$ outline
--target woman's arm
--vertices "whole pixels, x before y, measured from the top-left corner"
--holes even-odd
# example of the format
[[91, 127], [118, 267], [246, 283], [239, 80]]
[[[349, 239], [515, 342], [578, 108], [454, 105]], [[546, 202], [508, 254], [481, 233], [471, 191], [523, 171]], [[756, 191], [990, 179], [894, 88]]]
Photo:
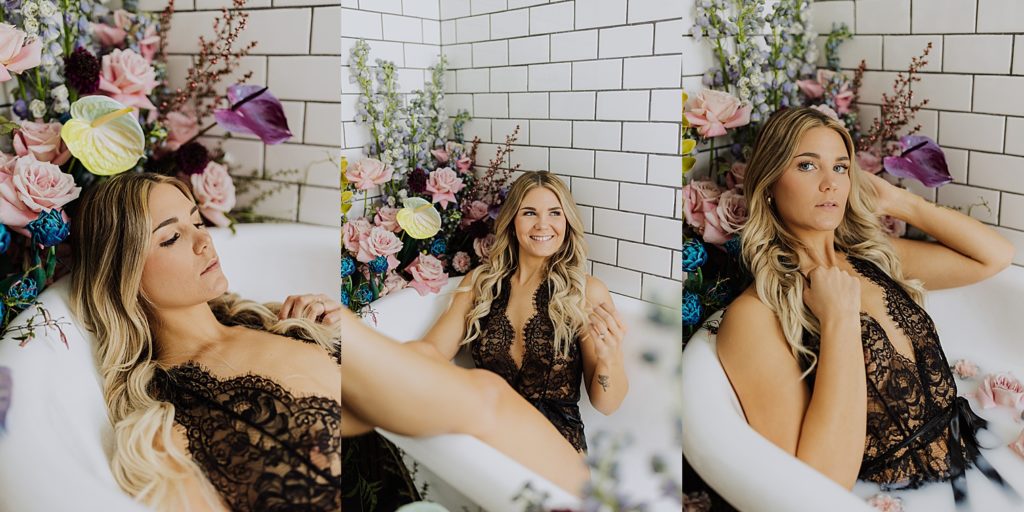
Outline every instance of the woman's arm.
[[594, 408], [606, 415], [613, 413], [620, 406], [628, 391], [629, 385], [625, 371], [621, 343], [627, 329], [614, 307], [610, 293], [604, 283], [592, 276], [588, 276], [587, 289], [587, 301], [591, 308], [588, 325], [585, 326], [581, 339], [584, 368], [584, 376], [590, 401]]
[[859, 286], [855, 277], [840, 275], [839, 268], [812, 270], [811, 277], [820, 287], [817, 300], [849, 300], [847, 312], [840, 314], [822, 314], [820, 348], [813, 391], [801, 377], [802, 369], [793, 354], [775, 314], [759, 300], [751, 288], [730, 305], [717, 335], [718, 355], [751, 427], [776, 445], [848, 489], [854, 485], [863, 458], [866, 430], [866, 380], [858, 312], [860, 299]]
[[[451, 361], [458, 352], [466, 331], [465, 321], [472, 308], [475, 295], [474, 289], [462, 292], [456, 292], [445, 312], [437, 319], [429, 331], [419, 340], [412, 341], [404, 344], [407, 348], [428, 356], [445, 361]], [[470, 284], [478, 272], [479, 266], [464, 277], [462, 283]]]
[[908, 277], [921, 280], [927, 289], [933, 290], [968, 285], [990, 277], [1012, 264], [1015, 248], [1008, 240], [986, 225], [971, 217], [955, 210], [932, 203], [908, 191], [895, 186], [877, 176], [866, 173], [876, 193], [879, 212], [895, 217], [917, 227], [938, 241], [930, 242], [893, 238], [892, 241], [903, 263], [904, 272]]

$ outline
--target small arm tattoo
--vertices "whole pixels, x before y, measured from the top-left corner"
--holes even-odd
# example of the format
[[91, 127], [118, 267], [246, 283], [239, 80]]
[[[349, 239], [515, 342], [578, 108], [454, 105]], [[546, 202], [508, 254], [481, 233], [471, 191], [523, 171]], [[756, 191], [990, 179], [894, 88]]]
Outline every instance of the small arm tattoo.
[[609, 376], [605, 375], [598, 375], [598, 382], [602, 387], [603, 390], [606, 391], [610, 385], [610, 380]]

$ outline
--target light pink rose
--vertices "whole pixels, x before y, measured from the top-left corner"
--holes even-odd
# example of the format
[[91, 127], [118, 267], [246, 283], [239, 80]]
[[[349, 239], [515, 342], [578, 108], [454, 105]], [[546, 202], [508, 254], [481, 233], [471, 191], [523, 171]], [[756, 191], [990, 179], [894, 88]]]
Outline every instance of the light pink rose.
[[731, 165], [729, 172], [726, 175], [726, 181], [729, 188], [734, 188], [742, 186], [746, 168], [746, 163], [737, 161]]
[[13, 140], [14, 149], [18, 156], [24, 156], [30, 153], [40, 162], [51, 162], [58, 166], [67, 162], [71, 155], [67, 147], [61, 138], [60, 134], [62, 126], [60, 122], [40, 123], [29, 121], [23, 121], [20, 128], [16, 130]]
[[978, 367], [974, 362], [962, 359], [957, 361], [956, 361], [953, 367], [953, 372], [962, 379], [970, 379], [977, 375], [978, 371]]
[[361, 217], [345, 223], [342, 228], [342, 243], [347, 250], [352, 253], [357, 253], [359, 250], [359, 245], [360, 241], [369, 236], [373, 226], [368, 218]]
[[[816, 79], [810, 79], [797, 81], [797, 85], [805, 95], [810, 99], [815, 99], [822, 98], [834, 77], [836, 72], [825, 69], [818, 69]], [[832, 98], [836, 106], [835, 112], [842, 114], [848, 113], [854, 97], [854, 92], [851, 90], [848, 82], [844, 80], [839, 89]]]
[[903, 512], [903, 507], [901, 498], [896, 497], [886, 494], [877, 494], [870, 498], [867, 503], [881, 512]]
[[814, 79], [806, 79], [804, 80], [800, 80], [796, 82], [798, 87], [805, 95], [808, 99], [817, 99], [822, 97], [825, 90], [824, 86]]
[[392, 232], [380, 226], [374, 226], [370, 231], [369, 235], [363, 238], [359, 242], [359, 247], [356, 256], [357, 261], [367, 263], [379, 256], [385, 256], [388, 262], [388, 269], [396, 269], [400, 262], [394, 255], [401, 251], [403, 244], [399, 238]]
[[459, 172], [466, 173], [472, 168], [473, 164], [473, 160], [467, 156], [463, 156], [456, 161], [456, 166]]
[[354, 184], [358, 190], [366, 190], [378, 185], [385, 183], [391, 180], [393, 175], [393, 168], [376, 159], [370, 158], [364, 158], [353, 164], [348, 167], [346, 173], [347, 179]]
[[[19, 158], [14, 162], [13, 173], [0, 172], [0, 222], [14, 228], [22, 228], [37, 218], [40, 212], [62, 207], [79, 196], [81, 188], [76, 186], [72, 176], [61, 171], [59, 167], [49, 162], [40, 162], [30, 154]], [[10, 166], [10, 157], [6, 157], [4, 168]]]
[[1024, 386], [1014, 377], [1005, 373], [987, 375], [978, 388], [974, 395], [984, 410], [999, 405], [1011, 407], [1018, 410], [1022, 408], [1021, 400], [1024, 395]]
[[747, 220], [748, 212], [745, 198], [742, 193], [734, 189], [726, 190], [719, 198], [716, 210], [715, 220], [725, 233], [735, 234], [741, 229]]
[[119, 102], [127, 106], [143, 109], [154, 110], [157, 109], [147, 97], [159, 83], [156, 79], [155, 71], [150, 63], [144, 58], [130, 49], [124, 50], [116, 49], [103, 57], [100, 76], [99, 91]]
[[148, 62], [152, 62], [159, 48], [161, 39], [157, 34], [155, 25], [148, 25], [143, 35], [143, 37], [138, 43], [140, 53]]
[[488, 216], [489, 212], [489, 205], [483, 201], [475, 200], [468, 205], [464, 207], [463, 216], [460, 223], [463, 227], [467, 226], [475, 222]]
[[199, 133], [198, 121], [195, 116], [190, 113], [175, 111], [167, 114], [166, 119], [166, 126], [168, 134], [165, 144], [166, 148], [172, 151], [176, 151], [182, 145], [194, 137]]
[[403, 230], [397, 221], [397, 213], [401, 210], [398, 208], [383, 206], [378, 209], [374, 219], [375, 224], [395, 233], [399, 233]]
[[442, 148], [432, 149], [430, 152], [440, 164], [445, 164], [449, 162], [450, 156], [447, 150]]
[[452, 262], [453, 269], [458, 272], [463, 273], [467, 272], [469, 270], [471, 263], [471, 258], [467, 253], [463, 251], [458, 251], [454, 256]]
[[475, 239], [473, 243], [474, 252], [482, 262], [488, 260], [496, 236], [492, 233], [488, 233], [485, 237]]
[[408, 285], [408, 281], [404, 279], [396, 272], [388, 272], [388, 274], [384, 281], [383, 286], [380, 292], [380, 297], [384, 297], [390, 293], [403, 289]]
[[907, 224], [905, 221], [892, 216], [884, 215], [879, 218], [882, 229], [887, 235], [894, 237], [902, 237], [906, 234]]
[[862, 170], [874, 174], [878, 174], [883, 168], [882, 164], [883, 162], [882, 158], [880, 157], [872, 151], [857, 151], [856, 156], [857, 166]]
[[704, 212], [713, 209], [717, 206], [717, 200], [723, 191], [714, 183], [707, 180], [693, 180], [683, 187], [684, 215], [688, 224], [699, 230], [704, 228], [705, 220]]
[[455, 171], [445, 166], [430, 173], [427, 182], [426, 191], [432, 194], [432, 202], [436, 203], [441, 202], [442, 209], [446, 209], [449, 202], [455, 203], [456, 199], [455, 194], [462, 190], [465, 186], [462, 180]]
[[743, 105], [738, 98], [728, 93], [709, 89], [705, 89], [687, 101], [685, 115], [690, 124], [697, 127], [697, 131], [702, 137], [709, 138], [725, 135], [728, 128], [734, 128], [743, 126], [749, 123], [752, 107], [748, 105]]
[[92, 24], [93, 33], [99, 41], [103, 47], [116, 47], [120, 48], [124, 46], [125, 39], [127, 35], [126, 29], [131, 25], [131, 14], [121, 8], [114, 12], [114, 24], [113, 26], [102, 23], [96, 23]]
[[420, 254], [406, 269], [413, 278], [409, 285], [415, 289], [422, 296], [432, 293], [438, 293], [448, 280], [448, 276], [444, 271], [442, 262], [433, 256], [428, 254]]
[[0, 26], [0, 83], [12, 79], [11, 73], [19, 74], [29, 69], [40, 66], [42, 43], [38, 38], [34, 38], [26, 44], [27, 33], [3, 22]]
[[190, 175], [192, 187], [201, 215], [218, 226], [228, 226], [230, 221], [225, 214], [231, 210], [235, 205], [236, 200], [235, 189], [232, 179], [225, 166], [211, 160], [201, 173]]
[[1024, 457], [1024, 431], [1022, 431], [1017, 438], [1012, 441], [1009, 445], [1010, 449], [1017, 454], [1022, 457]]
[[810, 108], [817, 110], [822, 113], [831, 118], [838, 121], [839, 117], [835, 110], [825, 104], [819, 104], [821, 105], [816, 105]]

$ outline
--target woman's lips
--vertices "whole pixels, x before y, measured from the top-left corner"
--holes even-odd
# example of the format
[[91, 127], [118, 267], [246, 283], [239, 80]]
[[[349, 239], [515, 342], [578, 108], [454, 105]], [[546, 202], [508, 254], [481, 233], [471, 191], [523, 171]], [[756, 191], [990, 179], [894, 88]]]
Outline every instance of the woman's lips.
[[201, 274], [202, 275], [204, 275], [214, 269], [219, 267], [219, 258], [214, 258], [211, 262]]

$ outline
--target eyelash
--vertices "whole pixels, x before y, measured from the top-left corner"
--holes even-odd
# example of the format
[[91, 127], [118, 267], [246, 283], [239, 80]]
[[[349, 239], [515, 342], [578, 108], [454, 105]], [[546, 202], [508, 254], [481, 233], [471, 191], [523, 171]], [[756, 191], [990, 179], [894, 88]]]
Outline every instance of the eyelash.
[[[162, 247], [168, 247], [173, 245], [182, 236], [178, 233], [174, 233], [176, 234], [170, 239], [159, 244]], [[193, 224], [197, 229], [202, 229], [206, 226], [201, 222]]]
[[[526, 211], [528, 212], [524, 212], [524, 216], [528, 215], [535, 214], [535, 212]], [[555, 211], [554, 212], [550, 212], [552, 213], [559, 216], [561, 215], [561, 212]]]
[[[797, 165], [798, 170], [809, 172], [809, 169], [804, 169], [802, 166], [806, 164], [814, 165], [814, 163], [809, 161], [805, 161], [807, 162], [802, 162]], [[838, 165], [833, 168], [842, 168], [842, 174], [844, 174], [848, 171], [848, 167], [844, 165]]]

